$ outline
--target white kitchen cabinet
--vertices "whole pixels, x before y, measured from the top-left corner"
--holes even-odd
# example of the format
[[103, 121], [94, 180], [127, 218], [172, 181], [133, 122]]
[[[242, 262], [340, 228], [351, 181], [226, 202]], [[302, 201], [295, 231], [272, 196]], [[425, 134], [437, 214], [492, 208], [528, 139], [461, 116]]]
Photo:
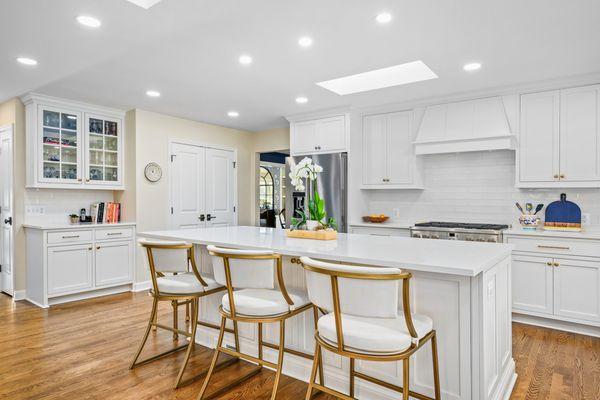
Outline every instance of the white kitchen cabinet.
[[130, 239], [126, 241], [108, 242], [97, 243], [95, 249], [94, 255], [95, 267], [95, 283], [96, 287], [111, 285], [122, 283], [127, 283], [132, 281], [134, 244]]
[[600, 187], [600, 85], [579, 87], [521, 95], [521, 112], [520, 137], [518, 153], [517, 187], [545, 188], [560, 187]]
[[408, 189], [423, 188], [412, 143], [414, 134], [413, 127], [413, 111], [402, 111], [391, 113], [363, 116], [363, 130], [362, 134], [363, 154], [363, 189]]
[[26, 146], [27, 150], [26, 177], [27, 187], [38, 188], [123, 190], [124, 163], [123, 158], [124, 133], [123, 126], [124, 112], [35, 94], [29, 94], [22, 99], [26, 107]]
[[71, 293], [91, 288], [93, 286], [92, 265], [92, 259], [93, 249], [91, 244], [82, 245], [60, 246], [48, 248], [47, 255], [48, 289], [48, 295], [54, 295]]
[[27, 268], [26, 298], [32, 303], [44, 308], [55, 304], [132, 290], [135, 261], [135, 223], [119, 223], [118, 224], [64, 225], [24, 224], [26, 234]]
[[341, 152], [347, 151], [348, 131], [347, 114], [342, 114], [329, 117], [296, 121], [292, 121], [290, 127], [290, 149], [291, 155], [300, 155]]
[[544, 313], [549, 315], [553, 313], [553, 264], [551, 258], [543, 257], [536, 257], [520, 255], [513, 256], [512, 273], [512, 303], [514, 309]]
[[557, 316], [600, 322], [600, 260], [594, 262], [559, 258], [554, 259], [554, 314]]
[[357, 234], [365, 234], [374, 236], [395, 237], [410, 237], [410, 232], [408, 227], [397, 227], [381, 225], [368, 226], [362, 225], [354, 225], [350, 224], [350, 233]]

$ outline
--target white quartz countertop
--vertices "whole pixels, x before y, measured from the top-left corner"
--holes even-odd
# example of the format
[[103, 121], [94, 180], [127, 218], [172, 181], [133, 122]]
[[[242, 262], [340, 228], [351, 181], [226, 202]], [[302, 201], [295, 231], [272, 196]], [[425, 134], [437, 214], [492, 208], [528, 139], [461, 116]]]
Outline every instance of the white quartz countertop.
[[294, 256], [308, 256], [333, 261], [391, 267], [398, 267], [410, 270], [468, 276], [475, 276], [492, 267], [505, 258], [510, 256], [513, 246], [507, 244], [436, 240], [430, 239], [418, 239], [399, 237], [382, 237], [369, 235], [340, 233], [337, 240], [326, 241], [288, 238], [283, 230], [245, 226], [142, 232], [137, 236], [171, 240], [184, 240], [196, 244], [225, 246], [244, 249], [270, 249], [283, 255]]
[[363, 227], [384, 228], [407, 229], [409, 229], [413, 224], [408, 223], [396, 222], [386, 222], [381, 223], [361, 222], [349, 222], [349, 226]]
[[102, 224], [89, 223], [71, 224], [67, 222], [63, 223], [49, 222], [31, 222], [27, 223], [23, 223], [23, 227], [31, 229], [46, 230], [72, 230], [85, 229], [102, 228], [121, 227], [130, 226], [134, 226], [137, 224], [134, 222], [104, 223]]
[[567, 231], [561, 231], [538, 229], [534, 231], [529, 231], [518, 228], [515, 228], [504, 231], [504, 236], [512, 235], [517, 236], [531, 236], [544, 237], [559, 238], [582, 239], [600, 239], [600, 228], [592, 228], [586, 229], [585, 226], [581, 232]]

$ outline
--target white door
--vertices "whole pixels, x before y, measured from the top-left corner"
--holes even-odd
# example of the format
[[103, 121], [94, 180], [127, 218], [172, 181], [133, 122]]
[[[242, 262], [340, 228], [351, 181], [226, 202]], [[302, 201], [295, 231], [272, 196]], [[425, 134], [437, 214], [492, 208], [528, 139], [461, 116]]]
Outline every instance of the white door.
[[411, 166], [413, 165], [412, 128], [412, 111], [392, 113], [388, 117], [387, 129], [388, 141], [386, 146], [387, 156], [387, 173], [388, 183], [393, 184], [408, 184], [413, 182], [413, 174]]
[[316, 122], [316, 130], [315, 134], [317, 149], [318, 152], [328, 151], [328, 152], [344, 150], [346, 146], [345, 139], [346, 138], [345, 131], [345, 116], [337, 116], [335, 117], [321, 119]]
[[13, 296], [13, 277], [12, 273], [13, 257], [13, 186], [13, 154], [12, 127], [0, 128], [0, 264], [1, 268], [0, 277], [0, 290]]
[[567, 89], [561, 91], [560, 129], [560, 168], [561, 180], [570, 181], [600, 181], [600, 85]]
[[378, 185], [385, 184], [386, 173], [387, 171], [386, 166], [387, 162], [386, 157], [387, 137], [387, 119], [386, 115], [370, 115], [363, 118], [363, 184], [368, 185]]
[[512, 267], [512, 298], [513, 310], [533, 311], [538, 313], [553, 314], [553, 268], [551, 258], [514, 255]]
[[133, 243], [130, 241], [118, 241], [116, 242], [97, 243], [95, 254], [95, 284], [97, 287], [131, 282], [133, 278]]
[[316, 137], [316, 121], [304, 121], [302, 122], [293, 123], [291, 137], [291, 150], [293, 154], [300, 153], [314, 153], [317, 148], [317, 144], [315, 143]]
[[520, 182], [551, 182], [558, 181], [559, 173], [559, 107], [560, 91], [551, 91], [521, 95], [521, 113], [519, 155], [519, 166]]
[[92, 262], [92, 254], [93, 248], [91, 242], [90, 244], [53, 247], [48, 248], [47, 253], [48, 277], [48, 296], [81, 291], [93, 287]]
[[174, 143], [171, 146], [171, 175], [172, 229], [188, 229], [201, 228], [205, 226], [204, 218], [205, 202], [205, 147], [184, 144]]
[[600, 262], [594, 262], [564, 259], [557, 258], [555, 261], [557, 265], [554, 268], [554, 314], [560, 316], [598, 322], [600, 322]]
[[206, 200], [206, 216], [207, 226], [230, 226], [236, 224], [235, 211], [235, 184], [234, 165], [235, 159], [233, 151], [223, 150], [210, 148], [206, 148], [206, 184], [205, 188]]

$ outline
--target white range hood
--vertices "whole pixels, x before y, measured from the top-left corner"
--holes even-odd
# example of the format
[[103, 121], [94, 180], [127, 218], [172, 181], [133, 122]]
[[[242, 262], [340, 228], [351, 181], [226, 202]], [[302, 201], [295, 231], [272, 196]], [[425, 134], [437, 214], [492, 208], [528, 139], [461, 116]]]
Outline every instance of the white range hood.
[[514, 150], [516, 146], [516, 139], [509, 120], [516, 120], [517, 96], [498, 96], [458, 102], [426, 106], [414, 145], [416, 154], [433, 154], [490, 150], [501, 150], [505, 149]]

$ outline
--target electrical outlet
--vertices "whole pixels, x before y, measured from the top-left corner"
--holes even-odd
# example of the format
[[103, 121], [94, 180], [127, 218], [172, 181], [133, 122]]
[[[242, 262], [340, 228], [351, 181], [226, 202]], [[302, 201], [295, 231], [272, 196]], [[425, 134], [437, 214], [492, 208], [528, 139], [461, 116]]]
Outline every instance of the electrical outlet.
[[586, 226], [591, 224], [591, 214], [589, 213], [582, 213], [582, 219], [581, 221], [582, 225]]
[[400, 209], [396, 208], [395, 208], [391, 211], [393, 211], [393, 218], [395, 219], [400, 218]]
[[40, 216], [45, 214], [45, 206], [35, 205], [30, 205], [26, 206], [26, 215], [35, 216]]

